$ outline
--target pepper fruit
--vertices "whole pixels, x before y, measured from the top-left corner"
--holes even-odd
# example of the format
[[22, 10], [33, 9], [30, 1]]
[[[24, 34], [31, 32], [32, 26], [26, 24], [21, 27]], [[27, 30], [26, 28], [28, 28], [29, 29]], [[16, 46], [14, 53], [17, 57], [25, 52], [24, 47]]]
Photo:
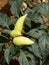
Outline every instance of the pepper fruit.
[[22, 36], [17, 36], [19, 37], [15, 37], [13, 40], [13, 43], [18, 46], [27, 45], [34, 44], [34, 41], [33, 41], [26, 37]]
[[26, 13], [25, 15], [21, 16], [18, 20], [15, 25], [14, 30], [11, 31], [10, 34], [11, 37], [14, 37], [22, 35], [22, 32], [21, 34], [23, 27], [24, 21], [27, 15]]

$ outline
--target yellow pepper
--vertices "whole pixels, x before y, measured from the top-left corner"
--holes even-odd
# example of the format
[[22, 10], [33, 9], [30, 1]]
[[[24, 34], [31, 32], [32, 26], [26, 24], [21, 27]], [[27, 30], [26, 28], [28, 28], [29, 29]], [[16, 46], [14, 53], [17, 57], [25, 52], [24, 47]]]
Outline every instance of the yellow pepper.
[[14, 29], [20, 32], [22, 31], [25, 18], [26, 18], [27, 14], [26, 14], [22, 16], [17, 20], [17, 21], [15, 25]]
[[22, 35], [21, 33], [23, 28], [24, 21], [27, 15], [26, 13], [25, 15], [21, 16], [18, 20], [15, 25], [14, 30], [11, 31], [10, 34], [11, 37], [14, 37]]
[[34, 44], [34, 41], [33, 41], [26, 37], [22, 36], [17, 36], [19, 37], [15, 37], [13, 40], [13, 43], [18, 46], [27, 45]]
[[33, 41], [26, 37], [22, 36], [22, 32], [21, 34], [23, 27], [24, 21], [27, 15], [26, 13], [25, 15], [21, 16], [17, 21], [15, 25], [14, 30], [13, 29], [10, 33], [10, 36], [13, 37], [13, 43], [18, 46], [27, 45], [34, 44], [34, 41]]
[[21, 32], [14, 30], [13, 29], [10, 33], [10, 35], [12, 38], [22, 35]]

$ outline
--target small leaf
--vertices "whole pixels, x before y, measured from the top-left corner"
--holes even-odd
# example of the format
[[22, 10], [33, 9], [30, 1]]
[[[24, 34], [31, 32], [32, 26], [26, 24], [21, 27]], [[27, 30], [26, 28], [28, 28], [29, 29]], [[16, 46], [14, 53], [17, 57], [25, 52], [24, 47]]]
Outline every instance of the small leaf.
[[9, 38], [3, 35], [0, 35], [0, 43], [5, 43], [9, 41]]
[[6, 34], [10, 34], [10, 30], [6, 29], [5, 29], [1, 31], [1, 33]]
[[0, 13], [0, 24], [1, 26], [6, 27], [9, 29], [9, 26], [8, 26], [10, 18], [9, 20], [9, 18], [6, 14], [2, 13]]
[[5, 43], [0, 43], [0, 51], [2, 51], [2, 49]]
[[47, 16], [45, 17], [49, 19], [49, 13], [48, 15], [49, 11], [49, 2], [45, 3], [45, 2], [42, 3], [37, 5], [39, 9], [39, 12], [45, 16]]
[[0, 59], [0, 64], [3, 64], [5, 59], [4, 60], [4, 56], [1, 56]]
[[44, 24], [43, 20], [41, 16], [38, 11], [39, 10], [37, 6], [32, 9], [27, 8], [25, 12], [26, 13], [28, 13], [27, 19], [29, 20], [30, 18], [30, 20], [36, 22], [34, 23], [39, 23]]
[[19, 17], [20, 12], [20, 8], [23, 2], [22, 0], [16, 0], [18, 1], [14, 1], [12, 4], [10, 9], [12, 14], [18, 17]]
[[26, 56], [22, 50], [20, 52], [19, 61], [20, 65], [29, 65], [29, 63], [26, 57]]
[[32, 21], [36, 22], [34, 23], [39, 23], [44, 24], [42, 17], [38, 14], [36, 13], [35, 15], [35, 12], [33, 16], [34, 16], [32, 19]]
[[26, 55], [29, 59], [30, 57], [29, 64], [32, 65], [36, 65], [36, 61], [34, 55], [32, 53], [28, 52], [27, 53]]
[[43, 30], [34, 29], [30, 30], [27, 34], [32, 37], [37, 38], [37, 39], [44, 34], [45, 34], [47, 33]]
[[27, 20], [27, 16], [24, 22], [25, 22], [25, 26], [24, 24], [25, 28], [26, 28], [27, 25], [31, 30], [31, 22], [28, 18]]
[[7, 63], [9, 64], [12, 58], [15, 53], [14, 50], [14, 46], [12, 45], [10, 45], [9, 48], [6, 49], [4, 53], [4, 57]]
[[15, 0], [9, 0], [9, 4], [12, 5]]
[[44, 56], [46, 47], [46, 36], [44, 35], [45, 36], [41, 36], [39, 39], [39, 46], [41, 50], [42, 55]]
[[45, 25], [42, 25], [38, 28], [42, 29], [46, 29], [49, 28]]
[[15, 19], [10, 19], [9, 22], [9, 26], [16, 23], [17, 19], [18, 18], [13, 18]]
[[41, 59], [41, 55], [40, 50], [37, 44], [35, 43], [34, 45], [27, 47], [30, 52], [31, 50], [31, 52], [35, 54], [33, 55], [35, 55]]
[[49, 54], [49, 35], [44, 35], [40, 37], [39, 40], [39, 46], [41, 51], [40, 51], [44, 61]]
[[28, 7], [25, 11], [25, 14], [30, 12], [33, 11], [29, 8]]

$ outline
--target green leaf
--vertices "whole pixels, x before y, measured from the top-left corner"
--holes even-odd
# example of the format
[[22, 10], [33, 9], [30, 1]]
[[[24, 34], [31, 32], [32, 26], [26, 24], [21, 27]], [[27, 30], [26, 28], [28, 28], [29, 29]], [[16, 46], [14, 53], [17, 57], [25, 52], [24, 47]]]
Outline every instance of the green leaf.
[[10, 34], [10, 30], [6, 29], [5, 29], [0, 32], [3, 34]]
[[17, 19], [18, 18], [10, 19], [6, 14], [0, 13], [0, 26], [6, 27], [6, 28], [10, 30], [9, 26], [16, 23]]
[[46, 39], [46, 56], [48, 56], [49, 54], [49, 34]]
[[42, 35], [39, 39], [39, 46], [43, 57], [44, 55], [45, 57], [45, 53], [46, 45], [46, 36], [44, 35], [43, 37]]
[[44, 34], [45, 34], [47, 33], [43, 30], [35, 29], [33, 29], [31, 30], [26, 34], [32, 37], [37, 38], [37, 39]]
[[10, 45], [9, 48], [6, 49], [4, 53], [4, 57], [7, 63], [9, 64], [14, 54], [15, 54], [14, 47], [13, 45]]
[[25, 13], [29, 13], [28, 14], [27, 18], [30, 19], [30, 20], [36, 22], [34, 23], [39, 23], [44, 24], [43, 20], [41, 16], [38, 11], [39, 10], [37, 6], [32, 9], [27, 8], [25, 12]]
[[[28, 51], [27, 49], [25, 50], [23, 49], [23, 52], [26, 56], [29, 62], [29, 65], [36, 65], [36, 59], [33, 53], [30, 52], [30, 51]], [[25, 47], [23, 47], [24, 49]], [[27, 48], [27, 47], [26, 48]]]
[[10, 9], [12, 14], [18, 17], [19, 17], [20, 12], [20, 8], [23, 2], [22, 0], [16, 0], [18, 1], [14, 1], [13, 4], [12, 4]]
[[[29, 9], [28, 7], [27, 10], [24, 12], [29, 14], [30, 13], [30, 15], [27, 17], [36, 23], [41, 23], [41, 24], [44, 24], [44, 22], [43, 22], [43, 18], [41, 17], [42, 14], [45, 15], [48, 19], [49, 20], [49, 14], [48, 13], [49, 13], [49, 3], [41, 3], [36, 5], [33, 9]], [[30, 12], [31, 12], [31, 13]], [[31, 16], [30, 16], [31, 15]]]
[[32, 65], [36, 65], [36, 61], [34, 55], [32, 53], [28, 52], [26, 55], [29, 59], [30, 57], [29, 64]]
[[15, 22], [16, 24], [17, 18], [13, 18], [15, 19], [10, 19], [9, 22], [9, 26], [13, 24], [14, 26]]
[[[26, 24], [31, 30], [31, 20], [30, 20], [26, 18], [24, 22], [25, 22], [25, 26]], [[25, 27], [26, 29], [26, 26]]]
[[2, 51], [2, 49], [5, 43], [0, 43], [0, 51]]
[[49, 35], [44, 35], [40, 37], [39, 40], [39, 44], [40, 50], [43, 60], [47, 59], [46, 58], [49, 54]]
[[35, 42], [35, 44], [28, 47], [27, 47], [30, 52], [31, 50], [32, 54], [33, 52], [35, 56], [41, 59], [41, 55], [40, 50], [37, 44]]
[[40, 13], [44, 15], [49, 19], [49, 2], [47, 3], [42, 3], [39, 5], [39, 9]]
[[[38, 13], [38, 7], [36, 6], [34, 8], [30, 9], [28, 6], [24, 13], [27, 13], [29, 14], [32, 15], [32, 16], [29, 16], [32, 17], [34, 14], [37, 14]], [[30, 13], [31, 13], [31, 14]], [[32, 15], [33, 14], [33, 15]]]
[[24, 13], [26, 13], [24, 14], [28, 13], [33, 11], [29, 8], [27, 8]]
[[2, 13], [0, 13], [0, 25], [4, 27], [7, 27], [9, 30], [9, 25], [8, 27], [9, 22], [9, 18], [6, 14]]
[[7, 36], [1, 35], [0, 36], [0, 43], [5, 43], [9, 42], [9, 38]]
[[45, 29], [49, 28], [45, 25], [40, 25], [39, 29], [40, 28], [41, 29]]
[[0, 64], [3, 64], [5, 60], [3, 55], [1, 58], [0, 56]]
[[29, 63], [26, 56], [22, 50], [20, 52], [19, 61], [20, 65], [29, 65]]
[[12, 5], [15, 0], [9, 0], [9, 4]]
[[36, 22], [34, 23], [39, 23], [44, 24], [42, 17], [38, 14], [36, 13], [35, 15], [35, 12], [33, 16], [34, 16], [32, 19], [32, 21]]
[[39, 12], [44, 15], [49, 19], [49, 13], [48, 15], [49, 11], [49, 2], [45, 3], [45, 2], [42, 3], [37, 5], [39, 9]]

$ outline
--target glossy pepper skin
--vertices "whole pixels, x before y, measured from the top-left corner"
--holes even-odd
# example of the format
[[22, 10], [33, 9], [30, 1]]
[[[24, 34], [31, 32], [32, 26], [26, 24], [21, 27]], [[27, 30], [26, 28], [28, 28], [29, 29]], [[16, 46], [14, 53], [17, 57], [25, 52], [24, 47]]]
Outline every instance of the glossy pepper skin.
[[26, 37], [22, 36], [18, 36], [19, 37], [15, 37], [13, 40], [13, 43], [17, 46], [27, 45], [34, 44], [34, 41], [33, 41]]

